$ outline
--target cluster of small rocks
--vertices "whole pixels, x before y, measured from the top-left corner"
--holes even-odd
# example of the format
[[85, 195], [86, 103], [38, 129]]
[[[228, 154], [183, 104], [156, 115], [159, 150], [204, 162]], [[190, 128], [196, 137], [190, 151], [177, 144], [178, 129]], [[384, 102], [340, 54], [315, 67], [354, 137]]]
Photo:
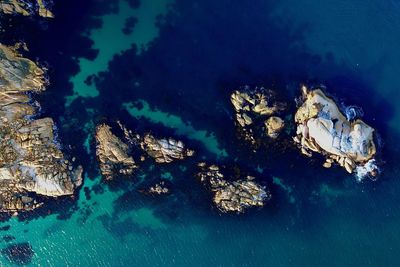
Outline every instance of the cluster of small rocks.
[[154, 195], [163, 195], [171, 193], [169, 188], [164, 181], [161, 181], [149, 187], [147, 191], [145, 191], [149, 194]]
[[262, 122], [262, 126], [264, 126], [266, 135], [272, 138], [277, 138], [285, 125], [284, 120], [276, 115], [278, 114], [286, 109], [286, 105], [284, 103], [276, 101], [274, 92], [263, 87], [257, 87], [252, 90], [249, 86], [245, 86], [239, 91], [234, 91], [231, 95], [231, 102], [234, 107], [236, 113], [235, 118], [237, 124], [247, 140], [254, 144], [256, 142], [254, 136], [254, 129], [252, 126], [258, 127], [259, 122]]
[[248, 208], [257, 206], [262, 207], [266, 201], [270, 199], [271, 196], [264, 186], [257, 184], [252, 176], [247, 176], [243, 179], [237, 179], [230, 182], [224, 173], [224, 169], [216, 165], [208, 165], [205, 163], [199, 163], [198, 166], [200, 170], [197, 175], [201, 182], [209, 188], [214, 195], [213, 197], [213, 201], [216, 207], [222, 212], [242, 213]]

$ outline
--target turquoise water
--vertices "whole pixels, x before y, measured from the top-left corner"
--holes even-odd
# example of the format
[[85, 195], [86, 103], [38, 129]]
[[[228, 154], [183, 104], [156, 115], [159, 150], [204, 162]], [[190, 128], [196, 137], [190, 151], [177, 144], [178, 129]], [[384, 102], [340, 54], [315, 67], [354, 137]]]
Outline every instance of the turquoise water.
[[[33, 40], [31, 53], [49, 64], [51, 85], [41, 101], [44, 115], [52, 115], [59, 124], [60, 137], [67, 153], [75, 154], [86, 170], [84, 184], [73, 201], [59, 202], [59, 209], [53, 207], [27, 219], [12, 218], [1, 223], [0, 227], [10, 224], [10, 229], [0, 233], [16, 237], [12, 242], [1, 241], [1, 249], [12, 243], [29, 242], [34, 253], [30, 266], [397, 266], [400, 246], [400, 224], [398, 165], [400, 117], [399, 102], [399, 37], [400, 4], [395, 1], [349, 1], [283, 0], [278, 2], [258, 0], [251, 4], [231, 0], [212, 1], [160, 0], [144, 1], [135, 9], [121, 0], [118, 11], [100, 13], [82, 4], [82, 13], [77, 12], [78, 35], [68, 28], [69, 18], [55, 18], [55, 32], [65, 30], [63, 36], [71, 34], [71, 43], [53, 41], [54, 37]], [[339, 169], [324, 170], [319, 163], [305, 159], [292, 150], [281, 152], [272, 147], [255, 155], [235, 135], [228, 93], [246, 83], [270, 85], [282, 90], [298, 86], [298, 82], [322, 83], [330, 85], [327, 90], [348, 104], [360, 104], [360, 96], [370, 102], [362, 104], [368, 121], [380, 130], [384, 145], [384, 173], [379, 181], [359, 183]], [[272, 199], [263, 209], [257, 209], [243, 215], [221, 215], [211, 205], [210, 196], [193, 177], [192, 161], [170, 166], [147, 166], [135, 176], [108, 184], [102, 182], [95, 162], [93, 132], [95, 124], [101, 121], [118, 119], [130, 127], [168, 134], [196, 145], [197, 152], [194, 161], [207, 160], [227, 164], [238, 164], [255, 172], [260, 180], [271, 189]], [[138, 193], [141, 187], [163, 178], [173, 183], [173, 195], [155, 198]], [[92, 61], [87, 58], [87, 46], [77, 53], [69, 48], [79, 36], [90, 39], [98, 54]], [[59, 67], [59, 58], [52, 55], [52, 49], [68, 58], [77, 60], [75, 68]], [[131, 16], [139, 19], [130, 35], [123, 34], [124, 21]], [[90, 27], [87, 17], [100, 19], [103, 23], [100, 27]], [[97, 75], [98, 80], [90, 85], [83, 83], [88, 75]], [[1, 254], [0, 266], [16, 266]], [[71, 5], [65, 2], [56, 4], [55, 10], [60, 12]], [[40, 36], [47, 36], [47, 27], [39, 26]], [[48, 51], [42, 48], [45, 39], [49, 42]], [[95, 1], [90, 3], [95, 7], [106, 6]], [[343, 83], [344, 78], [357, 82]], [[56, 42], [61, 53], [51, 43]]]
[[[130, 7], [126, 1], [121, 0], [119, 4], [119, 10], [116, 14], [106, 15], [100, 18], [102, 22], [102, 26], [89, 32], [88, 37], [94, 42], [93, 47], [99, 51], [95, 60], [90, 60], [83, 58], [79, 58], [80, 71], [76, 76], [72, 77], [71, 81], [74, 85], [73, 90], [73, 95], [67, 97], [66, 101], [66, 105], [68, 105], [79, 96], [86, 97], [94, 97], [98, 96], [98, 92], [95, 86], [86, 85], [84, 81], [87, 77], [91, 75], [107, 69], [108, 62], [112, 59], [113, 56], [129, 48], [134, 44], [140, 48], [139, 53], [146, 50], [148, 45], [158, 34], [158, 30], [156, 23], [157, 16], [165, 14], [170, 3], [170, 0], [160, 0], [144, 1], [137, 9]], [[131, 34], [124, 34], [121, 30], [124, 26], [125, 22], [130, 17], [137, 17], [137, 22]]]
[[142, 105], [142, 108], [137, 108], [131, 103], [123, 103], [123, 107], [127, 109], [130, 115], [137, 119], [140, 118], [144, 118], [154, 123], [161, 123], [166, 127], [171, 128], [175, 130], [176, 134], [185, 136], [193, 140], [199, 141], [212, 153], [213, 153], [219, 157], [227, 157], [227, 152], [223, 149], [221, 149], [217, 139], [213, 133], [209, 133], [205, 130], [197, 130], [189, 123], [185, 123], [180, 117], [157, 110], [151, 109], [149, 105], [146, 101], [137, 100], [136, 104]]

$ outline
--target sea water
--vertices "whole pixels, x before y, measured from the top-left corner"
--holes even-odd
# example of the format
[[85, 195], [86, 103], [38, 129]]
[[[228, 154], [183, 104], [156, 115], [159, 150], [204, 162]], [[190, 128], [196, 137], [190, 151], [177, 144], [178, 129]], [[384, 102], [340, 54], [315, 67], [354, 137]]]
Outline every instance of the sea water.
[[[0, 232], [4, 240], [0, 243], [1, 249], [13, 244], [28, 242], [35, 253], [29, 266], [397, 266], [400, 246], [400, 220], [398, 175], [400, 112], [398, 108], [400, 79], [398, 75], [400, 5], [395, 1], [326, 1], [258, 0], [247, 2], [232, 0], [175, 1], [157, 0], [142, 0], [138, 7], [131, 7], [125, 0], [104, 2], [95, 0], [76, 3], [72, 1], [55, 1], [54, 12], [57, 18], [46, 22], [15, 18], [19, 22], [7, 34], [7, 40], [25, 40], [30, 47], [29, 56], [48, 66], [50, 83], [47, 92], [37, 97], [42, 107], [42, 116], [52, 116], [58, 125], [60, 141], [65, 152], [75, 156], [85, 169], [85, 181], [75, 198], [61, 199], [28, 216], [5, 218], [0, 227], [9, 226]], [[255, 154], [236, 136], [232, 108], [229, 102], [230, 92], [246, 84], [270, 87], [294, 100], [301, 83], [326, 85], [327, 91], [346, 105], [362, 106], [365, 120], [377, 129], [382, 140], [383, 175], [376, 181], [359, 182], [339, 168], [323, 169], [320, 163], [304, 158], [295, 150], [281, 151], [273, 147]], [[94, 151], [93, 130], [98, 122], [120, 120], [130, 128], [181, 138], [196, 150], [195, 159], [166, 166], [148, 166], [131, 177], [108, 183], [103, 182], [99, 174]], [[195, 162], [201, 160], [238, 166], [254, 171], [258, 180], [270, 188], [273, 199], [264, 207], [239, 215], [221, 215], [211, 204], [211, 197], [193, 176]], [[140, 188], [165, 177], [173, 184], [172, 195], [153, 198], [139, 193]], [[130, 35], [122, 32], [126, 18], [137, 17], [137, 22]], [[15, 265], [2, 254], [1, 266]], [[93, 77], [91, 83], [84, 83], [88, 76]], [[119, 9], [109, 8], [110, 2]]]

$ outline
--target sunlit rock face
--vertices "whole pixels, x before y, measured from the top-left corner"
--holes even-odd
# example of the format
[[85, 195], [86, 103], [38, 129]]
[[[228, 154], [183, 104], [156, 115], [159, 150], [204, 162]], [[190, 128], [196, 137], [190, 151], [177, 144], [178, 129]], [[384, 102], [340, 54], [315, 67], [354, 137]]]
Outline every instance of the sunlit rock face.
[[158, 163], [169, 163], [176, 160], [181, 160], [194, 155], [194, 151], [186, 148], [182, 141], [176, 140], [172, 138], [164, 138], [158, 139], [150, 134], [146, 134], [143, 138], [141, 142], [141, 146], [144, 151]]
[[[186, 158], [194, 155], [194, 151], [185, 147], [184, 142], [170, 138], [157, 138], [149, 133], [142, 135], [133, 132], [119, 122], [117, 122], [124, 134], [122, 138], [117, 137], [112, 131], [111, 127], [105, 123], [96, 127], [96, 139], [97, 143], [96, 152], [99, 162], [102, 175], [107, 179], [111, 179], [117, 175], [131, 175], [135, 169], [139, 167], [141, 161], [145, 161], [148, 157], [158, 163], [170, 163], [178, 160], [182, 160]], [[136, 158], [133, 157], [134, 153]]]
[[242, 89], [232, 92], [230, 99], [235, 111], [235, 118], [237, 126], [238, 126], [243, 137], [252, 144], [256, 144], [256, 132], [264, 133], [269, 137], [274, 139], [278, 137], [280, 133], [284, 128], [285, 124], [283, 119], [279, 117], [280, 113], [286, 109], [286, 104], [275, 100], [275, 93], [271, 90], [261, 87], [250, 88], [249, 86], [244, 86]]
[[200, 170], [197, 174], [197, 176], [200, 180], [213, 194], [213, 202], [218, 209], [222, 212], [237, 213], [244, 213], [248, 208], [255, 207], [260, 207], [264, 206], [265, 202], [271, 198], [271, 196], [267, 189], [254, 181], [254, 177], [250, 176], [241, 177], [238, 179], [230, 180], [233, 178], [228, 176], [224, 168], [216, 165], [208, 165], [205, 163], [198, 163]]
[[111, 132], [111, 127], [105, 124], [102, 124], [96, 127], [96, 139], [97, 143], [96, 150], [96, 154], [98, 158], [101, 172], [105, 179], [110, 180], [116, 175], [128, 175], [132, 174], [135, 168], [137, 167], [133, 158], [129, 154], [129, 146], [125, 143], [119, 138]]
[[321, 89], [309, 90], [303, 85], [302, 90], [303, 103], [298, 109], [295, 115], [295, 121], [297, 125], [296, 135], [294, 138], [295, 142], [299, 144], [302, 153], [308, 156], [312, 156], [312, 152], [321, 153], [327, 157], [324, 167], [329, 167], [335, 162], [346, 169], [350, 173], [356, 173], [360, 179], [367, 175], [376, 176], [377, 172], [377, 168], [375, 164], [376, 146], [374, 140], [374, 129], [360, 119], [349, 121], [339, 109], [336, 103], [330, 98], [325, 95]]
[[29, 115], [35, 115], [37, 109], [29, 103], [30, 99], [26, 92], [39, 92], [45, 90], [46, 81], [43, 70], [32, 61], [23, 57], [17, 53], [16, 48], [0, 45], [0, 185], [0, 211], [31, 210], [41, 205], [38, 195], [53, 197], [72, 195], [76, 187], [80, 186], [82, 179], [82, 167], [74, 168], [72, 163], [66, 159], [54, 140], [54, 123], [51, 118], [31, 119]]
[[24, 16], [30, 16], [36, 14], [42, 17], [50, 18], [54, 17], [53, 13], [46, 7], [46, 1], [40, 0], [0, 0], [0, 11], [6, 14], [20, 14]]

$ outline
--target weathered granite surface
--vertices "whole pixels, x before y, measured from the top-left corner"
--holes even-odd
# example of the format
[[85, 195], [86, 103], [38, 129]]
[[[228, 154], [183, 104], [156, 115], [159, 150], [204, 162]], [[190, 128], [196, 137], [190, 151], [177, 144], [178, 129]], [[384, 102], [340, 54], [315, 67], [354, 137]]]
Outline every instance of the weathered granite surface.
[[34, 14], [38, 14], [39, 16], [49, 18], [53, 18], [54, 16], [52, 12], [46, 7], [46, 5], [45, 1], [41, 0], [0, 0], [0, 11], [6, 14], [20, 14], [24, 16], [30, 16]]
[[295, 121], [297, 125], [296, 135], [293, 140], [299, 144], [302, 153], [311, 157], [313, 152], [320, 153], [326, 156], [325, 167], [329, 167], [335, 162], [346, 169], [350, 173], [356, 173], [360, 175], [370, 175], [375, 176], [377, 173], [377, 168], [375, 164], [376, 146], [374, 140], [374, 129], [360, 119], [349, 121], [339, 109], [334, 100], [326, 96], [324, 92], [320, 89], [310, 90], [303, 85], [302, 90], [303, 103], [298, 109], [295, 115]]
[[129, 146], [111, 132], [111, 127], [105, 124], [102, 124], [96, 127], [96, 139], [97, 143], [96, 150], [96, 154], [98, 158], [102, 175], [108, 180], [112, 179], [114, 175], [128, 175], [132, 174], [134, 170], [137, 166], [132, 156], [129, 155]]
[[213, 197], [213, 201], [216, 207], [222, 212], [242, 213], [248, 208], [257, 206], [262, 207], [266, 201], [270, 199], [271, 195], [265, 187], [258, 184], [254, 181], [254, 177], [249, 176], [231, 181], [231, 177], [227, 177], [225, 169], [216, 165], [209, 165], [205, 163], [198, 163], [200, 170], [197, 174], [197, 176], [203, 184], [209, 188], [214, 195]]
[[170, 138], [164, 138], [158, 139], [148, 133], [142, 139], [141, 144], [141, 148], [146, 152], [148, 156], [152, 157], [157, 163], [169, 163], [175, 160], [181, 160], [194, 155], [194, 151], [186, 148], [183, 142]]
[[236, 122], [245, 139], [249, 141], [253, 144], [255, 144], [255, 131], [261, 131], [257, 128], [265, 127], [265, 134], [271, 138], [277, 138], [285, 125], [284, 120], [277, 116], [286, 109], [286, 104], [278, 101], [275, 98], [275, 93], [271, 90], [261, 87], [250, 88], [249, 86], [245, 86], [239, 90], [235, 91], [231, 94], [231, 102], [236, 112], [235, 117]]
[[76, 187], [80, 186], [82, 181], [82, 170], [80, 166], [75, 169], [70, 161], [66, 160], [54, 139], [54, 121], [50, 118], [32, 119], [30, 115], [35, 115], [36, 109], [29, 103], [30, 99], [27, 93], [32, 92], [38, 93], [45, 90], [46, 81], [43, 70], [32, 61], [23, 57], [12, 47], [8, 47], [0, 44], [0, 185], [0, 211], [31, 210], [41, 205], [39, 195], [53, 197], [72, 195]]
[[107, 179], [111, 179], [114, 175], [118, 174], [131, 175], [134, 169], [139, 167], [139, 163], [147, 158], [151, 158], [157, 163], [170, 163], [177, 160], [181, 160], [194, 155], [194, 151], [186, 148], [182, 141], [176, 140], [172, 138], [163, 138], [159, 139], [148, 133], [142, 136], [129, 130], [119, 122], [117, 122], [123, 133], [123, 140], [112, 133], [110, 125], [102, 124], [96, 127], [96, 138], [97, 144], [96, 153], [100, 163], [100, 168], [103, 176]]

